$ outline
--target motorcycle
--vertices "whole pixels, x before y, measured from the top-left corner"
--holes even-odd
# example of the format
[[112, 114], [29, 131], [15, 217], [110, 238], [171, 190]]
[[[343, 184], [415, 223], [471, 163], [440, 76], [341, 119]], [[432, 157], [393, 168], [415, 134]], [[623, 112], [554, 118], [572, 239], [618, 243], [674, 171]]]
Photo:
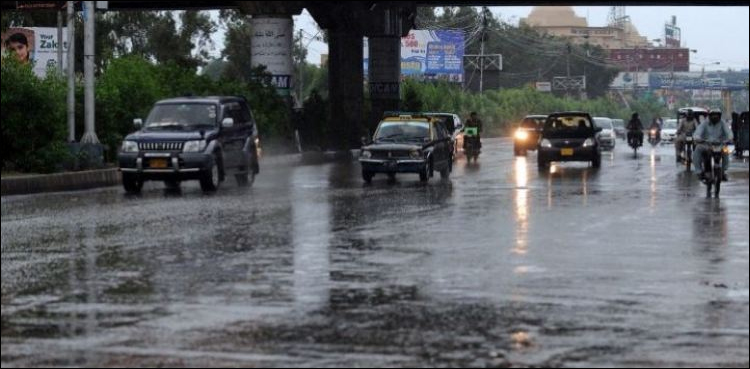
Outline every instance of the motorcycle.
[[655, 147], [656, 146], [660, 143], [661, 139], [659, 130], [655, 129], [650, 129], [649, 134], [648, 140], [651, 145]]
[[480, 140], [477, 128], [471, 127], [466, 127], [464, 130], [464, 152], [467, 159], [467, 163], [471, 163], [472, 157], [475, 163], [476, 162], [481, 151], [480, 144]]
[[723, 166], [724, 154], [728, 154], [728, 148], [725, 144], [717, 142], [708, 143], [709, 148], [707, 157], [704, 160], [703, 168], [704, 178], [703, 182], [707, 185], [706, 195], [709, 199], [711, 197], [712, 187], [713, 185], [714, 192], [714, 196], [718, 198], [719, 196], [721, 184], [724, 175], [723, 170]]
[[633, 149], [634, 157], [637, 157], [637, 150], [643, 145], [642, 140], [635, 136], [636, 131], [635, 130], [631, 136], [629, 133], [628, 142], [629, 146]]
[[691, 171], [692, 160], [692, 156], [694, 149], [694, 141], [692, 135], [686, 135], [684, 144], [683, 153], [683, 160], [686, 165], [686, 170]]

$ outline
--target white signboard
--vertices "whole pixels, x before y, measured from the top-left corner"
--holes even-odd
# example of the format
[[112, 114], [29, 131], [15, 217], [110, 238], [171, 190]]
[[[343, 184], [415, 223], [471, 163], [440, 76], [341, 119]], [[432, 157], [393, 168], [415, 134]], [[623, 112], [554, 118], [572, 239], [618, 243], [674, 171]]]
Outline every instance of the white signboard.
[[610, 88], [615, 89], [624, 89], [645, 88], [649, 87], [649, 72], [620, 72], [610, 85]]
[[280, 89], [291, 89], [291, 77], [293, 74], [292, 50], [293, 30], [293, 22], [291, 18], [274, 18], [256, 17], [251, 19], [251, 23], [253, 31], [253, 36], [251, 40], [251, 48], [252, 52], [251, 61], [251, 65], [254, 67], [261, 65], [266, 66], [266, 70], [273, 76], [274, 83], [277, 83], [276, 87]]
[[552, 90], [552, 86], [551, 82], [536, 82], [536, 90], [542, 92], [551, 92]]
[[[49, 67], [56, 67], [57, 63], [57, 51], [59, 44], [57, 37], [57, 28], [51, 27], [30, 27], [26, 28], [10, 28], [6, 31], [2, 33], [2, 53], [13, 53], [24, 63], [29, 63], [33, 64], [33, 71], [37, 76], [44, 77]], [[63, 27], [63, 68], [67, 67], [67, 53], [68, 49], [67, 36], [67, 30]]]

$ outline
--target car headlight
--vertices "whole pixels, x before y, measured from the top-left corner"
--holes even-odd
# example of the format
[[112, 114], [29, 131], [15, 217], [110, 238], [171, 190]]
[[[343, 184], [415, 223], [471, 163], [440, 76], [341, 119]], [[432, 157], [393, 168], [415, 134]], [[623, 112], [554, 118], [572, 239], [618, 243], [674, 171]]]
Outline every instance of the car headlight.
[[192, 141], [186, 141], [183, 147], [183, 152], [201, 152], [205, 149], [206, 145], [206, 141], [204, 140], [196, 140]]
[[137, 142], [133, 141], [123, 141], [121, 148], [121, 152], [128, 153], [135, 153], [139, 151]]
[[722, 150], [723, 154], [724, 154], [728, 155], [730, 152], [730, 150], [728, 146], [723, 146]]
[[585, 147], [589, 147], [594, 146], [595, 142], [593, 139], [589, 138], [585, 140], [582, 146]]
[[551, 142], [547, 139], [542, 139], [540, 143], [540, 146], [543, 148], [551, 148], [552, 146]]
[[515, 138], [519, 140], [524, 140], [528, 139], [529, 135], [528, 132], [521, 130], [517, 130], [515, 133]]
[[421, 159], [422, 155], [420, 151], [418, 150], [411, 150], [410, 153], [410, 157], [413, 159]]
[[372, 155], [371, 151], [367, 150], [363, 150], [361, 153], [361, 158], [368, 159], [372, 157]]

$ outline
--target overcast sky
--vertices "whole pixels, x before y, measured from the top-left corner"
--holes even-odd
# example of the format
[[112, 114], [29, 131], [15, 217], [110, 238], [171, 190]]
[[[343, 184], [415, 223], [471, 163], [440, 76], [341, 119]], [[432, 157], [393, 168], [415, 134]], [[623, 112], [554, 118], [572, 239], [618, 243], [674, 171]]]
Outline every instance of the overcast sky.
[[[696, 49], [697, 53], [691, 54], [691, 70], [700, 70], [704, 65], [706, 70], [725, 69], [747, 69], [750, 62], [750, 26], [750, 7], [725, 7], [719, 6], [707, 7], [647, 6], [626, 6], [626, 13], [642, 35], [651, 40], [664, 37], [663, 32], [664, 25], [674, 14], [677, 18], [677, 24], [681, 29], [683, 46]], [[610, 7], [592, 6], [574, 6], [577, 16], [587, 17], [590, 26], [605, 26]], [[533, 7], [491, 7], [492, 12], [508, 22], [517, 24], [519, 19], [527, 16]], [[308, 35], [308, 40], [318, 32], [317, 25], [306, 10], [302, 15], [294, 17], [295, 23], [295, 32], [302, 27]], [[320, 55], [329, 53], [326, 43], [313, 40], [308, 45], [308, 63], [320, 64]], [[217, 51], [223, 49], [223, 30], [214, 36]], [[720, 65], [707, 64], [719, 61]]]

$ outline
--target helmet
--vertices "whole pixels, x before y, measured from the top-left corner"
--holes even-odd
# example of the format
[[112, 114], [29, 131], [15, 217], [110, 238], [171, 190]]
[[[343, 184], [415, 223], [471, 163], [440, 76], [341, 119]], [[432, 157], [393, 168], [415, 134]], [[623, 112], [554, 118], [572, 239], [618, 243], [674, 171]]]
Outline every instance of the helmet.
[[708, 116], [710, 122], [716, 124], [714, 123], [718, 123], [721, 119], [722, 112], [720, 110], [716, 109], [713, 109], [709, 111]]

